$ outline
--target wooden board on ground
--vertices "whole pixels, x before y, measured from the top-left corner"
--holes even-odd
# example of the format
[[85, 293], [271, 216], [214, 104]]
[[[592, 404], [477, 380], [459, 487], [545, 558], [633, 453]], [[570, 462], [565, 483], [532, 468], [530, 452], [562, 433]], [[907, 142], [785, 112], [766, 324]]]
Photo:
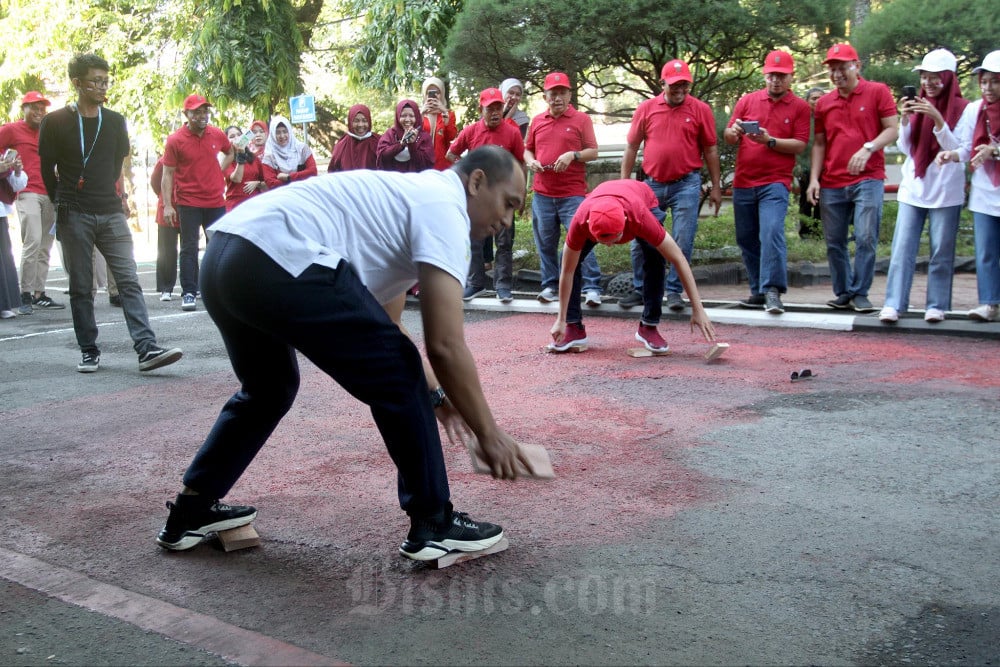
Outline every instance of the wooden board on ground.
[[588, 348], [588, 345], [577, 346], [573, 346], [566, 350], [561, 351], [555, 350], [551, 343], [545, 347], [545, 352], [549, 353], [558, 354], [565, 354], [570, 352], [579, 353], [585, 352]]
[[728, 343], [715, 343], [705, 355], [706, 361], [710, 362], [722, 356], [730, 347]]
[[441, 569], [456, 564], [479, 558], [506, 550], [509, 546], [509, 542], [506, 537], [502, 537], [496, 544], [486, 549], [472, 552], [461, 552], [459, 551], [451, 552], [437, 559], [428, 562], [435, 569]]
[[630, 357], [638, 358], [668, 356], [672, 353], [669, 349], [661, 352], [655, 352], [650, 350], [645, 347], [634, 347], [632, 348], [628, 348], [627, 352]]
[[[517, 443], [518, 448], [532, 466], [533, 474], [529, 473], [521, 464], [517, 474], [539, 479], [551, 479], [556, 476], [548, 453], [543, 446], [533, 444]], [[474, 449], [474, 445], [470, 445], [470, 454], [474, 471], [481, 474], [491, 474], [491, 470]]]
[[259, 546], [261, 542], [259, 535], [254, 528], [252, 524], [248, 524], [236, 528], [217, 532], [217, 535], [225, 551], [227, 552]]

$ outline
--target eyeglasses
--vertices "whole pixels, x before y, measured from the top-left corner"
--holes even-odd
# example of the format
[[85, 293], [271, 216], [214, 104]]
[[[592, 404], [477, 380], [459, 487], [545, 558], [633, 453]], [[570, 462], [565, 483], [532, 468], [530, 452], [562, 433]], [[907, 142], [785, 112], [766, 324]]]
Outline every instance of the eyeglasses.
[[108, 89], [113, 85], [113, 81], [109, 78], [98, 78], [96, 79], [83, 79], [83, 81], [87, 82], [98, 88]]

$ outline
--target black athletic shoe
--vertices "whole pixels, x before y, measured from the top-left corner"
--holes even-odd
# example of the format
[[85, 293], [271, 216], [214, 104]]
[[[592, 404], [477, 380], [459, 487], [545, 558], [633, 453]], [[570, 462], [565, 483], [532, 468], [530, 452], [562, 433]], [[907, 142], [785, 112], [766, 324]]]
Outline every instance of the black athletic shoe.
[[167, 350], [154, 345], [139, 357], [139, 371], [146, 371], [153, 370], [171, 364], [179, 360], [183, 354], [181, 348], [174, 348]]
[[842, 294], [835, 299], [828, 301], [827, 305], [833, 308], [843, 310], [851, 307], [851, 295], [847, 294]]
[[158, 545], [168, 550], [179, 551], [192, 548], [201, 542], [209, 533], [232, 529], [251, 523], [257, 515], [257, 509], [251, 506], [232, 506], [196, 495], [177, 495], [176, 504], [168, 501], [166, 505], [170, 511], [167, 521], [156, 540]]
[[644, 305], [642, 293], [636, 290], [632, 290], [628, 295], [618, 300], [618, 304], [620, 308], [627, 309], [637, 306]]
[[739, 301], [739, 305], [744, 308], [759, 309], [765, 306], [766, 302], [766, 298], [764, 294], [752, 294], [749, 297], [743, 300]]
[[453, 511], [450, 503], [445, 512], [446, 520], [411, 518], [411, 527], [406, 540], [399, 549], [401, 555], [416, 561], [430, 561], [443, 556], [452, 551], [471, 552], [486, 549], [503, 539], [503, 529], [499, 526], [491, 523], [474, 521], [465, 513]]
[[780, 299], [780, 293], [776, 290], [769, 290], [765, 296], [766, 303], [765, 306], [765, 312], [772, 314], [781, 314], [785, 312], [784, 307]]
[[51, 310], [65, 309], [65, 305], [54, 301], [43, 292], [37, 297], [32, 300], [32, 307]]
[[115, 294], [113, 295], [109, 295], [109, 305], [116, 307], [122, 307], [122, 301], [120, 295]]
[[678, 312], [683, 311], [685, 307], [685, 302], [679, 293], [667, 293], [666, 300], [667, 308], [673, 311]]

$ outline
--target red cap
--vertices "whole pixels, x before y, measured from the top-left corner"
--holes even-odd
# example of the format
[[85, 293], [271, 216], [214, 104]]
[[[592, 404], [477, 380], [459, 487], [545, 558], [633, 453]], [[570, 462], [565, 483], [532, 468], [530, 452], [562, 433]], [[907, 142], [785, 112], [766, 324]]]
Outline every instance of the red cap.
[[560, 72], [552, 72], [546, 76], [544, 81], [543, 90], [547, 91], [553, 88], [560, 87], [571, 88], [568, 76], [564, 73]]
[[196, 94], [191, 94], [185, 99], [183, 107], [186, 111], [198, 109], [203, 106], [212, 106], [204, 96]]
[[499, 88], [488, 88], [481, 91], [479, 99], [480, 107], [485, 108], [491, 104], [499, 102], [504, 103], [504, 97]]
[[23, 97], [21, 101], [21, 106], [41, 102], [46, 106], [50, 106], [50, 101], [43, 96], [37, 91], [28, 91]]
[[791, 55], [784, 51], [778, 50], [774, 50], [767, 55], [763, 69], [763, 73], [775, 73], [790, 74], [794, 72], [794, 61]]
[[687, 63], [679, 59], [675, 59], [666, 63], [661, 70], [661, 80], [670, 85], [682, 81], [693, 82], [693, 80]]
[[616, 236], [623, 232], [625, 224], [625, 213], [620, 203], [613, 197], [596, 197], [590, 207], [588, 219], [588, 224], [592, 235], [597, 238]]
[[858, 61], [859, 59], [857, 52], [850, 44], [843, 43], [833, 45], [828, 51], [826, 59], [823, 62], [824, 65], [834, 62], [843, 61], [841, 62]]

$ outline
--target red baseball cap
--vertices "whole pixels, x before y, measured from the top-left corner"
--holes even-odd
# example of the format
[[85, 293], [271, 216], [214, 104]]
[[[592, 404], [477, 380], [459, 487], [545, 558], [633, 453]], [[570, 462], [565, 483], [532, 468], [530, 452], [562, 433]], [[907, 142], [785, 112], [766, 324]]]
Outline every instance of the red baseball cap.
[[828, 51], [826, 59], [823, 62], [824, 65], [834, 62], [843, 62], [858, 61], [859, 59], [857, 52], [850, 44], [844, 43], [834, 44]]
[[479, 99], [480, 107], [485, 108], [491, 104], [499, 102], [504, 103], [504, 97], [499, 88], [488, 88], [481, 91]]
[[661, 80], [670, 85], [682, 81], [693, 82], [693, 80], [687, 63], [679, 59], [675, 59], [666, 63], [661, 70]]
[[560, 72], [552, 72], [546, 76], [544, 81], [543, 90], [547, 91], [553, 88], [560, 87], [571, 88], [568, 76], [564, 73]]
[[51, 102], [43, 96], [37, 91], [28, 91], [23, 97], [21, 101], [21, 106], [41, 102], [46, 106], [50, 106]]
[[204, 96], [196, 94], [190, 94], [185, 100], [183, 106], [184, 110], [194, 110], [204, 106], [212, 106]]
[[588, 225], [593, 236], [598, 238], [615, 236], [623, 232], [625, 224], [625, 214], [623, 208], [615, 197], [596, 197], [591, 205], [588, 217]]
[[763, 69], [763, 73], [775, 73], [790, 74], [794, 72], [794, 61], [791, 55], [784, 51], [778, 50], [774, 50], [767, 55]]

